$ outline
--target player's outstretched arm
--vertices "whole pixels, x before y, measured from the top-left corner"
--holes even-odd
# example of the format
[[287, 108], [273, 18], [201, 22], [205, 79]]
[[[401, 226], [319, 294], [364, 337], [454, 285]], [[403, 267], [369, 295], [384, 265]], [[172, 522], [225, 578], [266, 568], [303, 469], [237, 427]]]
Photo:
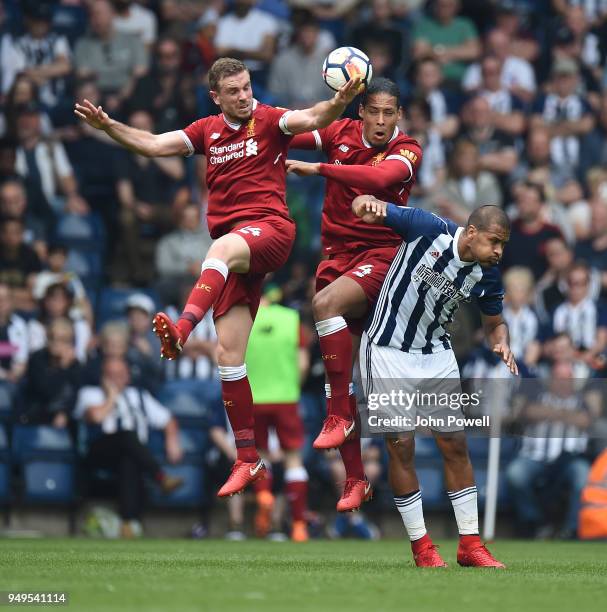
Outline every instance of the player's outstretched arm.
[[485, 335], [494, 353], [498, 354], [509, 369], [513, 375], [518, 375], [519, 371], [512, 352], [509, 346], [509, 334], [507, 325], [501, 314], [495, 315], [487, 315], [482, 312], [481, 317]]
[[148, 157], [187, 155], [190, 151], [179, 131], [169, 132], [157, 135], [125, 125], [113, 119], [105, 112], [101, 106], [95, 106], [87, 98], [81, 103], [75, 103], [74, 114], [96, 129], [104, 131], [115, 141], [132, 151]]
[[332, 99], [320, 102], [310, 108], [301, 110], [296, 110], [289, 113], [286, 119], [286, 127], [291, 134], [298, 134], [323, 128], [327, 126], [335, 120], [342, 114], [346, 107], [356, 96], [360, 91], [361, 81], [359, 77], [350, 80], [341, 87], [336, 93]]

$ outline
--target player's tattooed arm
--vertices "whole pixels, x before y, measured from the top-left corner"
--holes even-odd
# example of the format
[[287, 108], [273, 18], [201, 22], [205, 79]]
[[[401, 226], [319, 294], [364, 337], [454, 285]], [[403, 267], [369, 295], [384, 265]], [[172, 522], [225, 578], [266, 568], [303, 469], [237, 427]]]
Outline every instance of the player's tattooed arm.
[[291, 134], [298, 134], [324, 128], [330, 124], [342, 114], [346, 107], [356, 96], [360, 92], [361, 82], [360, 78], [356, 77], [355, 79], [351, 79], [338, 90], [332, 99], [320, 102], [307, 109], [291, 111], [286, 118], [286, 127]]
[[482, 312], [481, 316], [483, 328], [486, 338], [494, 353], [498, 354], [509, 369], [512, 374], [518, 375], [519, 371], [512, 352], [509, 346], [509, 334], [507, 325], [501, 314], [495, 315], [487, 315]]
[[352, 209], [354, 214], [358, 217], [362, 219], [365, 223], [382, 225], [386, 217], [387, 203], [380, 200], [371, 195], [362, 195], [356, 197], [352, 203]]
[[190, 152], [186, 143], [179, 131], [169, 132], [156, 135], [149, 132], [128, 126], [113, 119], [103, 110], [102, 106], [95, 106], [86, 98], [82, 103], [75, 103], [74, 114], [94, 128], [104, 131], [114, 140], [126, 148], [141, 155], [152, 157], [186, 155]]

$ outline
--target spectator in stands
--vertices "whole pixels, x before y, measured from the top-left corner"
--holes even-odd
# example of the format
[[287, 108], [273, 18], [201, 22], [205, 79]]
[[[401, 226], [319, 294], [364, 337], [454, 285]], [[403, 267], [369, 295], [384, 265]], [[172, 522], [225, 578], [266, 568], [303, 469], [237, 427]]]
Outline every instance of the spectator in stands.
[[447, 178], [443, 187], [433, 199], [440, 215], [445, 216], [460, 224], [465, 224], [472, 211], [484, 204], [502, 205], [502, 196], [498, 182], [492, 173], [482, 170], [481, 167], [478, 147], [474, 143], [464, 139], [459, 139], [456, 143], [449, 159]]
[[[599, 105], [595, 130], [590, 134], [589, 151], [588, 156], [590, 161], [588, 165], [595, 165], [601, 167], [607, 166], [607, 78], [603, 86], [604, 92], [600, 100]], [[606, 64], [606, 76], [607, 74], [607, 62]]]
[[567, 276], [567, 300], [557, 307], [552, 318], [552, 330], [554, 334], [565, 332], [571, 337], [574, 346], [578, 352], [578, 357], [586, 363], [591, 369], [602, 369], [605, 364], [604, 352], [607, 345], [607, 312], [604, 305], [592, 299], [590, 288], [590, 268], [584, 263], [576, 263], [570, 269]]
[[[567, 280], [568, 274], [574, 263], [574, 250], [561, 237], [555, 237], [546, 241], [544, 249], [548, 268], [537, 284], [535, 290], [536, 298], [535, 307], [542, 324], [546, 324], [551, 320], [552, 312], [566, 300], [567, 290]], [[601, 292], [601, 273], [595, 268], [590, 268], [590, 294], [593, 300], [597, 300]]]
[[251, 78], [262, 86], [265, 82], [268, 68], [275, 54], [278, 30], [278, 23], [272, 15], [255, 8], [256, 0], [234, 0], [232, 11], [220, 18], [217, 29], [215, 44], [218, 56], [225, 56], [237, 58], [245, 62], [251, 74]]
[[495, 56], [485, 56], [480, 63], [481, 80], [477, 92], [488, 101], [493, 115], [493, 122], [498, 130], [514, 136], [519, 136], [525, 131], [526, 125], [523, 102], [503, 86], [500, 77], [502, 69], [502, 61]]
[[547, 269], [547, 264], [545, 252], [545, 244], [549, 239], [562, 236], [560, 230], [555, 226], [544, 221], [544, 194], [541, 186], [530, 182], [524, 182], [517, 191], [516, 198], [517, 217], [512, 224], [508, 248], [503, 251], [502, 266], [504, 270], [516, 265], [530, 267], [535, 279], [539, 279]]
[[29, 351], [28, 346], [28, 340], [27, 325], [23, 319], [14, 312], [10, 287], [4, 283], [0, 283], [0, 384], [5, 383], [16, 385], [21, 379], [26, 370]]
[[112, 0], [115, 12], [113, 23], [114, 28], [117, 32], [125, 34], [136, 35], [149, 49], [156, 40], [158, 23], [156, 16], [153, 11], [132, 0]]
[[453, 95], [443, 87], [443, 76], [440, 62], [432, 57], [423, 57], [415, 63], [414, 74], [413, 94], [415, 98], [421, 98], [426, 100], [430, 106], [432, 123], [443, 138], [451, 138], [458, 132], [459, 124], [456, 106]]
[[[521, 413], [516, 419], [524, 423], [523, 445], [518, 455], [507, 468], [506, 477], [511, 492], [519, 533], [524, 536], [547, 536], [545, 512], [552, 499], [557, 507], [562, 507], [562, 501], [558, 495], [567, 490], [564, 523], [555, 535], [562, 539], [574, 539], [576, 535], [581, 491], [585, 484], [589, 468], [588, 460], [584, 456], [587, 445], [587, 431], [596, 417], [586, 404], [582, 393], [576, 390], [572, 363], [568, 361], [557, 361], [551, 368], [551, 380], [546, 381], [545, 388], [538, 388], [534, 397], [526, 397]], [[538, 491], [540, 483], [543, 487]]]
[[324, 82], [318, 78], [318, 70], [330, 50], [323, 45], [320, 36], [320, 30], [318, 22], [311, 17], [306, 21], [300, 23], [294, 34], [294, 42], [289, 48], [277, 55], [274, 60], [271, 67], [268, 85], [268, 89], [276, 98], [279, 103], [289, 108], [305, 108], [326, 96], [327, 88]]
[[27, 194], [23, 182], [17, 178], [13, 178], [6, 181], [0, 185], [0, 216], [4, 218], [17, 218], [22, 220], [24, 227], [24, 239], [25, 243], [32, 247], [41, 259], [45, 259], [47, 254], [47, 234], [44, 222], [39, 218], [32, 214], [28, 207]]
[[407, 133], [421, 145], [424, 154], [423, 163], [417, 172], [417, 180], [412, 192], [414, 198], [421, 199], [421, 207], [427, 206], [425, 199], [435, 191], [441, 188], [444, 182], [446, 174], [445, 169], [445, 148], [439, 132], [431, 121], [431, 106], [425, 99], [417, 98], [408, 103], [406, 115], [407, 123]]
[[552, 0], [552, 5], [555, 12], [565, 18], [570, 8], [577, 6], [582, 6], [586, 17], [591, 27], [597, 27], [603, 25], [607, 19], [607, 7], [604, 2], [598, 2], [591, 0]]
[[197, 22], [205, 12], [209, 4], [208, 0], [162, 0], [158, 3], [160, 20], [163, 25], [163, 35], [170, 36], [182, 40], [186, 39], [191, 33], [192, 24]]
[[525, 28], [525, 22], [530, 21], [522, 18], [524, 15], [517, 4], [516, 0], [501, 0], [495, 7], [495, 28], [503, 32], [511, 43], [511, 53], [531, 63], [535, 62], [539, 55], [540, 47], [537, 41], [535, 33]]
[[135, 79], [146, 73], [148, 65], [148, 57], [144, 44], [138, 36], [117, 32], [113, 22], [115, 14], [111, 3], [107, 0], [96, 0], [89, 6], [90, 33], [79, 39], [75, 48], [75, 59], [76, 75], [80, 78], [97, 77], [97, 84], [104, 97], [104, 107], [110, 112], [116, 111], [131, 94], [133, 90]]
[[583, 139], [594, 127], [595, 121], [587, 100], [576, 92], [579, 84], [578, 71], [578, 66], [574, 60], [562, 58], [556, 61], [552, 69], [550, 83], [552, 92], [537, 99], [534, 105], [530, 125], [531, 127], [546, 126], [550, 129], [551, 137], [551, 157], [554, 164], [558, 167], [571, 168], [575, 171], [579, 170]]
[[24, 242], [24, 225], [22, 220], [18, 218], [6, 217], [0, 223], [0, 281], [10, 286], [12, 291], [14, 307], [18, 310], [30, 311], [35, 307], [32, 295], [32, 289], [36, 275], [42, 268], [40, 260], [33, 249]]
[[[180, 199], [186, 190], [179, 190], [181, 182], [185, 174], [183, 159], [176, 157], [165, 157], [149, 158], [125, 152], [126, 157], [118, 168], [119, 178], [117, 185], [118, 196], [121, 208], [119, 221], [121, 239], [116, 246], [112, 279], [116, 282], [124, 282], [144, 286], [148, 285], [154, 274], [154, 252], [157, 239], [173, 227], [175, 212], [180, 208]], [[128, 122], [130, 126], [150, 132], [154, 132], [154, 124], [151, 116], [146, 111], [137, 111], [129, 117]]]
[[121, 535], [125, 538], [133, 538], [140, 530], [140, 521], [143, 509], [143, 476], [154, 480], [165, 494], [169, 494], [182, 484], [182, 479], [170, 475], [164, 471], [146, 446], [150, 428], [163, 429], [165, 434], [165, 449], [167, 461], [174, 464], [181, 461], [183, 453], [180, 445], [178, 425], [168, 410], [146, 391], [131, 385], [127, 363], [121, 358], [106, 358], [103, 363], [101, 385], [83, 387], [78, 395], [74, 417], [101, 428], [102, 434], [91, 442], [87, 456], [87, 468], [103, 467], [117, 470], [119, 479], [119, 512], [122, 522]]
[[538, 318], [530, 306], [533, 298], [534, 280], [532, 273], [528, 268], [515, 266], [511, 268], [505, 273], [503, 280], [505, 291], [505, 301], [503, 315], [508, 326], [510, 338], [510, 346], [518, 365], [523, 364], [529, 368], [535, 366], [541, 356], [541, 346], [537, 339], [539, 330]]
[[182, 292], [183, 286], [191, 286], [192, 280], [200, 274], [200, 254], [210, 247], [212, 241], [206, 228], [201, 226], [201, 210], [199, 204], [189, 203], [180, 213], [177, 229], [163, 237], [157, 243], [155, 258], [158, 279], [157, 288], [164, 304], [179, 304]]
[[[487, 34], [485, 42], [485, 55], [494, 57], [500, 62], [500, 82], [502, 87], [524, 102], [529, 102], [533, 99], [537, 88], [535, 74], [531, 65], [525, 60], [513, 54], [512, 49], [513, 42], [502, 30], [494, 29]], [[463, 89], [467, 91], [475, 90], [480, 86], [482, 78], [481, 65], [477, 63], [470, 66], [463, 77], [462, 84]]]
[[15, 79], [22, 71], [38, 85], [40, 93], [40, 100], [49, 108], [57, 106], [65, 92], [66, 84], [65, 79], [71, 71], [70, 49], [66, 38], [51, 31], [52, 7], [50, 3], [37, 0], [24, 0], [23, 7], [25, 20], [26, 34], [13, 40], [2, 52], [2, 93], [6, 94], [12, 86]]
[[[0, 133], [14, 141], [17, 137], [16, 128], [17, 122], [17, 118], [21, 109], [31, 103], [36, 103], [40, 101], [38, 88], [34, 80], [25, 73], [20, 73], [16, 77], [11, 88], [8, 93], [0, 115]], [[49, 136], [53, 130], [53, 124], [48, 114], [43, 110], [40, 111], [41, 130], [45, 137]]]
[[58, 319], [70, 319], [74, 329], [74, 348], [76, 357], [83, 365], [86, 361], [92, 337], [92, 332], [89, 322], [77, 311], [73, 311], [74, 296], [68, 285], [60, 282], [52, 284], [47, 287], [43, 297], [39, 302], [38, 318], [28, 320], [28, 328], [30, 347], [30, 352], [38, 351], [47, 345], [47, 330], [51, 322]]
[[58, 318], [51, 321], [45, 333], [48, 338], [47, 346], [30, 354], [25, 381], [23, 400], [19, 412], [19, 422], [26, 424], [51, 424], [55, 427], [66, 427], [75, 404], [77, 394], [82, 382], [82, 368], [78, 361], [76, 354], [74, 329], [70, 319]]
[[413, 55], [416, 60], [429, 55], [435, 57], [441, 64], [446, 81], [452, 87], [457, 87], [466, 69], [467, 64], [478, 59], [481, 52], [481, 47], [475, 26], [469, 19], [457, 16], [460, 10], [460, 4], [458, 0], [434, 0], [432, 16], [421, 18], [415, 25], [413, 31]]
[[16, 141], [4, 137], [0, 139], [0, 183], [4, 182], [5, 180], [17, 177], [18, 175], [16, 171]]
[[363, 20], [353, 29], [349, 38], [354, 46], [364, 51], [368, 54], [371, 49], [379, 43], [385, 45], [387, 53], [387, 73], [394, 75], [403, 62], [403, 58], [409, 57], [409, 51], [405, 52], [403, 29], [397, 25], [393, 18], [392, 5], [391, 0], [371, 0], [371, 12], [368, 18]]
[[[586, 239], [578, 241], [575, 246], [575, 252], [576, 258], [585, 261], [591, 266], [601, 271], [604, 276], [607, 271], [607, 188], [605, 188], [605, 193], [601, 196], [600, 192], [592, 202], [591, 213], [591, 226], [590, 235]], [[603, 281], [602, 285], [607, 285], [607, 281]]]
[[194, 94], [193, 82], [190, 76], [182, 70], [182, 60], [181, 49], [178, 42], [174, 39], [168, 38], [161, 38], [156, 45], [151, 71], [137, 80], [132, 96], [125, 103], [126, 111], [145, 110], [152, 116], [155, 127], [158, 133], [168, 132], [180, 129], [194, 120], [196, 102]]
[[68, 251], [65, 246], [56, 243], [49, 245], [46, 263], [47, 268], [41, 271], [36, 277], [33, 288], [33, 297], [37, 300], [42, 300], [50, 286], [56, 284], [62, 284], [68, 288], [69, 292], [73, 297], [73, 302], [70, 312], [79, 319], [84, 319], [92, 326], [93, 318], [92, 307], [81, 279], [73, 272], [66, 269]]
[[503, 182], [516, 166], [517, 159], [513, 137], [496, 128], [495, 116], [487, 99], [479, 94], [468, 101], [464, 106], [461, 113], [462, 121], [462, 127], [459, 135], [475, 143], [479, 149], [481, 169], [497, 174]]
[[45, 139], [42, 130], [40, 108], [37, 104], [31, 103], [21, 109], [17, 119], [17, 131], [18, 145], [16, 161], [16, 171], [24, 178], [33, 212], [45, 219], [49, 217], [47, 211], [49, 207], [57, 212], [65, 211], [74, 214], [85, 214], [89, 212], [88, 203], [81, 197], [73, 170], [62, 143]]

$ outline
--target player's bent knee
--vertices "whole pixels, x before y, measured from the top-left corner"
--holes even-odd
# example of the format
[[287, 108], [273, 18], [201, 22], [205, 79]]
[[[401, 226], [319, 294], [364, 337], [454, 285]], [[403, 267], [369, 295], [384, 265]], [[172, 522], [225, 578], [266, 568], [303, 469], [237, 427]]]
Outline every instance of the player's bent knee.
[[313, 297], [312, 304], [313, 313], [316, 321], [320, 321], [332, 317], [341, 315], [339, 302], [335, 293], [327, 288], [319, 292]]
[[241, 366], [244, 362], [244, 356], [241, 351], [226, 347], [218, 343], [216, 351], [217, 362], [219, 366], [230, 367], [234, 367]]

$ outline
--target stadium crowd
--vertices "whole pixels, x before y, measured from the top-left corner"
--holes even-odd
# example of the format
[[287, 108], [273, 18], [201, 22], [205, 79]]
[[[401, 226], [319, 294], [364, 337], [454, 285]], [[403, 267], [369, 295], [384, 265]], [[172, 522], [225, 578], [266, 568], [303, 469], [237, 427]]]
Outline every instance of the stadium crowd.
[[[210, 318], [204, 319], [177, 362], [162, 362], [150, 321], [157, 309], [179, 308], [200, 271], [200, 260], [212, 242], [203, 220], [206, 202], [204, 158], [144, 158], [131, 153], [73, 116], [73, 101], [87, 98], [127, 124], [158, 133], [181, 129], [197, 118], [216, 112], [209, 96], [207, 70], [218, 56], [243, 58], [251, 73], [256, 99], [289, 108], [304, 108], [329, 95], [321, 76], [322, 60], [332, 48], [350, 44], [369, 54], [375, 76], [386, 76], [399, 84], [404, 112], [403, 129], [423, 146], [423, 163], [408, 203], [462, 223], [481, 204], [502, 205], [512, 220], [511, 236], [502, 263], [506, 291], [505, 311], [515, 355], [525, 377], [546, 381], [546, 389], [532, 401], [511, 402], [503, 418], [507, 431], [518, 438], [502, 465], [508, 503], [521, 535], [576, 538], [582, 492], [607, 419], [600, 384], [607, 368], [607, 313], [602, 304], [607, 284], [607, 3], [600, 0], [369, 0], [138, 0], [6, 0], [0, 9], [0, 414], [8, 432], [13, 425], [49, 425], [82, 437], [82, 423], [103, 424], [118, 397], [123, 415], [83, 450], [83, 461], [113, 463], [120, 471], [120, 517], [130, 523], [123, 535], [136, 535], [144, 498], [136, 492], [145, 473], [168, 495], [183, 483], [164, 469], [149, 448], [149, 428], [164, 430], [164, 459], [177, 465], [187, 453], [180, 442], [179, 425], [203, 424], [210, 436], [204, 471], [210, 476], [232, 457], [214, 359], [214, 329]], [[289, 265], [269, 280], [267, 297], [299, 312], [306, 360], [299, 406], [306, 432], [302, 459], [310, 477], [308, 523], [319, 533], [323, 530], [324, 492], [338, 486], [340, 475], [333, 456], [313, 452], [310, 445], [324, 418], [324, 372], [312, 315], [313, 273], [320, 256], [320, 222], [325, 179], [289, 175], [287, 201], [297, 225], [297, 241]], [[372, 439], [364, 449], [366, 470], [379, 492], [368, 506], [369, 523], [359, 516], [338, 516], [328, 530], [334, 535], [372, 538], [390, 504], [382, 442]], [[453, 331], [454, 347], [465, 375], [478, 380], [504, 376], [502, 366], [482, 342], [478, 316], [464, 306]], [[231, 538], [242, 536], [242, 507], [230, 499]], [[213, 491], [210, 485], [194, 535], [206, 534]], [[292, 151], [294, 159], [321, 160], [312, 152]], [[357, 117], [356, 100], [346, 114]], [[579, 389], [599, 391], [587, 398]]]

